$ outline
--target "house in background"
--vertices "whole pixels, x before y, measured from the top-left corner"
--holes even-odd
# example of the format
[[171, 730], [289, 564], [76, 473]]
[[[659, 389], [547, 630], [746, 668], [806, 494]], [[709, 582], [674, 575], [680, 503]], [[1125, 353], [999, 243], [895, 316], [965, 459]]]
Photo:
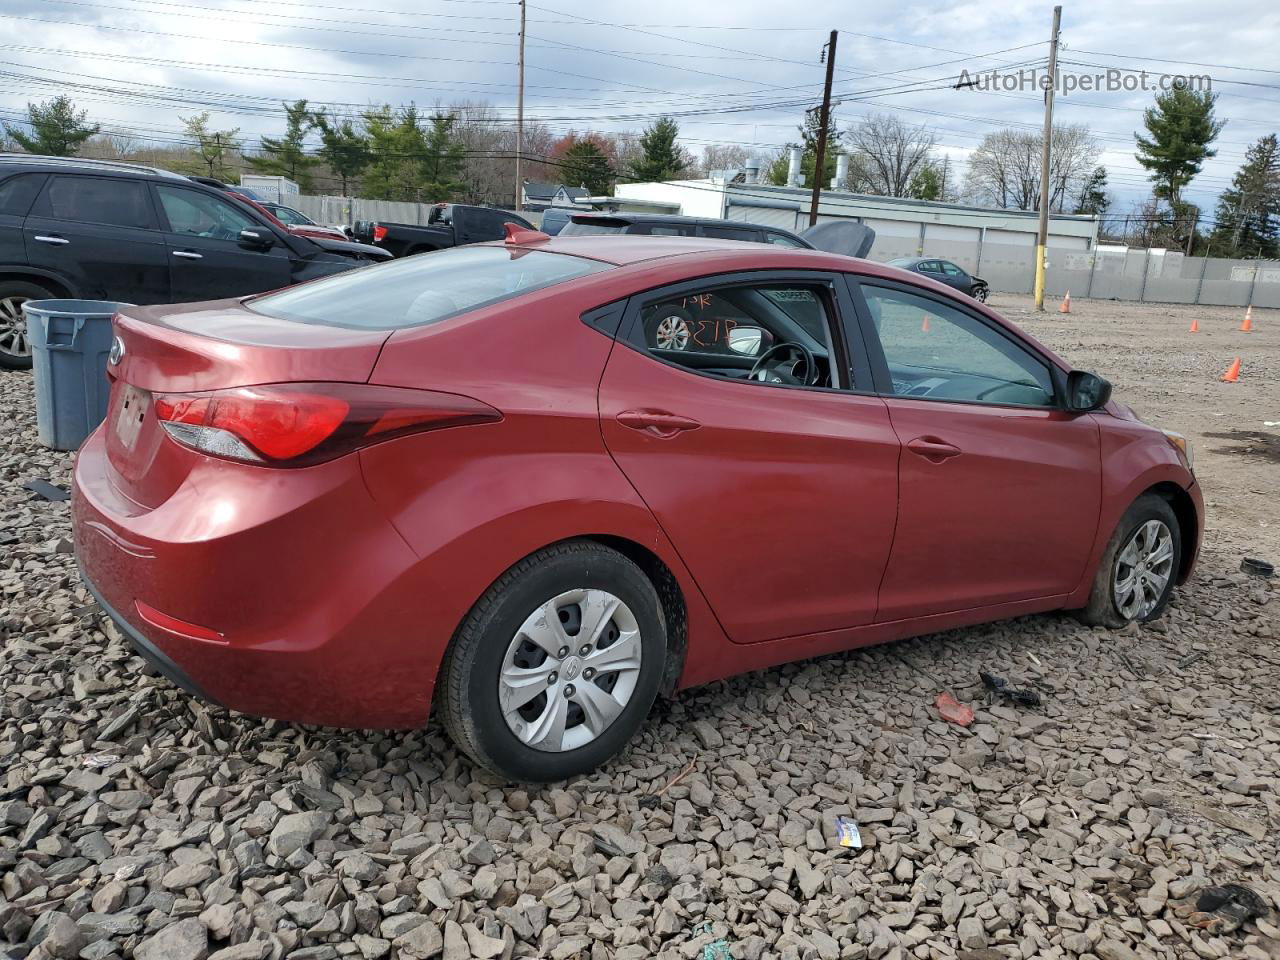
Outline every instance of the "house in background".
[[581, 206], [590, 210], [590, 204], [586, 202], [589, 194], [585, 187], [568, 187], [562, 184], [555, 184], [532, 181], [526, 181], [523, 186], [522, 206], [525, 211], [540, 212], [552, 206], [561, 207], [570, 207]]

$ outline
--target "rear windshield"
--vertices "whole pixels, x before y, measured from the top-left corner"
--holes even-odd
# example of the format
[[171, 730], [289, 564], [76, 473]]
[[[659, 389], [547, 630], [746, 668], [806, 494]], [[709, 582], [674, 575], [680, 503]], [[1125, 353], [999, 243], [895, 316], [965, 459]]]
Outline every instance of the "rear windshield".
[[410, 257], [390, 263], [357, 270], [252, 299], [246, 305], [263, 315], [295, 321], [354, 328], [387, 329], [426, 325], [546, 287], [611, 268], [609, 264], [579, 257], [545, 252], [491, 247], [465, 247]]

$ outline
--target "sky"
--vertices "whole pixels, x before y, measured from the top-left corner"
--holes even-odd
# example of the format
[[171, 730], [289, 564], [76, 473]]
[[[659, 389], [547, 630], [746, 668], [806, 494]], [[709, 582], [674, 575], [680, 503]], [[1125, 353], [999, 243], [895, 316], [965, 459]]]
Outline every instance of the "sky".
[[[709, 143], [744, 143], [767, 154], [794, 137], [805, 108], [819, 102], [825, 67], [818, 59], [831, 29], [839, 30], [835, 74], [836, 122], [842, 127], [876, 111], [935, 128], [940, 150], [961, 168], [984, 134], [1005, 126], [1038, 130], [1044, 115], [1039, 89], [954, 90], [962, 69], [971, 77], [994, 70], [1010, 75], [1046, 62], [1053, 5], [1012, 0], [978, 3], [810, 2], [805, 5], [598, 0], [549, 0], [527, 6], [525, 115], [557, 130], [636, 131], [662, 112], [677, 117], [683, 144], [697, 155]], [[504, 115], [515, 115], [519, 5], [511, 0], [366, 0], [367, 5], [299, 0], [0, 0], [0, 118], [13, 122], [30, 102], [65, 93], [107, 129], [124, 129], [156, 146], [181, 140], [181, 117], [209, 109], [214, 129], [238, 127], [249, 141], [282, 128], [281, 101], [301, 98], [353, 112], [371, 103], [432, 105], [485, 100]], [[1115, 70], [1132, 85], [1146, 69], [1153, 84], [1162, 73], [1209, 75], [1225, 125], [1217, 151], [1186, 194], [1208, 214], [1254, 140], [1280, 128], [1280, 5], [1262, 0], [1215, 3], [1085, 0], [1064, 7], [1060, 69], [1077, 77]], [[1116, 208], [1123, 212], [1150, 190], [1133, 153], [1133, 135], [1155, 91], [1095, 89], [1056, 97], [1055, 121], [1088, 125], [1101, 144]]]

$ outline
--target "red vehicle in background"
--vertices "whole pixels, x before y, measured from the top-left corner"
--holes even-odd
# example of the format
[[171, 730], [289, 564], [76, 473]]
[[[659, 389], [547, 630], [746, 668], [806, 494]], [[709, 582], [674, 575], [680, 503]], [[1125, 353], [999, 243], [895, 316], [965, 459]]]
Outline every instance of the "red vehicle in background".
[[211, 177], [192, 176], [188, 179], [225, 191], [239, 201], [247, 204], [274, 224], [287, 232], [299, 236], [333, 240], [350, 241], [350, 237], [340, 228], [317, 224], [299, 211], [281, 204], [262, 199], [245, 189], [230, 185]]
[[[1090, 624], [1117, 627], [1158, 617], [1195, 566], [1204, 507], [1184, 437], [1140, 422], [1097, 375], [1076, 369], [980, 302], [917, 274], [846, 256], [732, 241], [636, 236], [555, 238], [512, 226], [506, 243], [467, 245], [244, 299], [127, 309], [114, 319], [109, 415], [77, 453], [72, 506], [76, 554], [89, 589], [142, 653], [176, 683], [238, 711], [306, 723], [403, 728], [424, 725], [434, 703], [453, 741], [480, 764], [512, 780], [556, 781], [607, 762], [641, 727], [656, 695], [780, 663], [999, 619], [1070, 609]], [[662, 321], [706, 311], [708, 324], [681, 335]], [[823, 669], [867, 668], [832, 660]]]

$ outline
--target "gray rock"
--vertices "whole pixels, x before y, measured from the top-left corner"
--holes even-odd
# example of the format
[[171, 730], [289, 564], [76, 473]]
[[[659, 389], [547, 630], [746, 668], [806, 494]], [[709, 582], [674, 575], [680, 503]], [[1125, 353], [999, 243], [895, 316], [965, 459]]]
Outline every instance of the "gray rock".
[[207, 933], [204, 925], [198, 918], [187, 918], [165, 926], [156, 934], [140, 942], [134, 952], [135, 960], [206, 960], [208, 954]]
[[282, 816], [270, 833], [269, 847], [271, 852], [278, 856], [287, 858], [297, 851], [306, 848], [320, 836], [330, 822], [330, 815], [320, 811], [309, 811]]

